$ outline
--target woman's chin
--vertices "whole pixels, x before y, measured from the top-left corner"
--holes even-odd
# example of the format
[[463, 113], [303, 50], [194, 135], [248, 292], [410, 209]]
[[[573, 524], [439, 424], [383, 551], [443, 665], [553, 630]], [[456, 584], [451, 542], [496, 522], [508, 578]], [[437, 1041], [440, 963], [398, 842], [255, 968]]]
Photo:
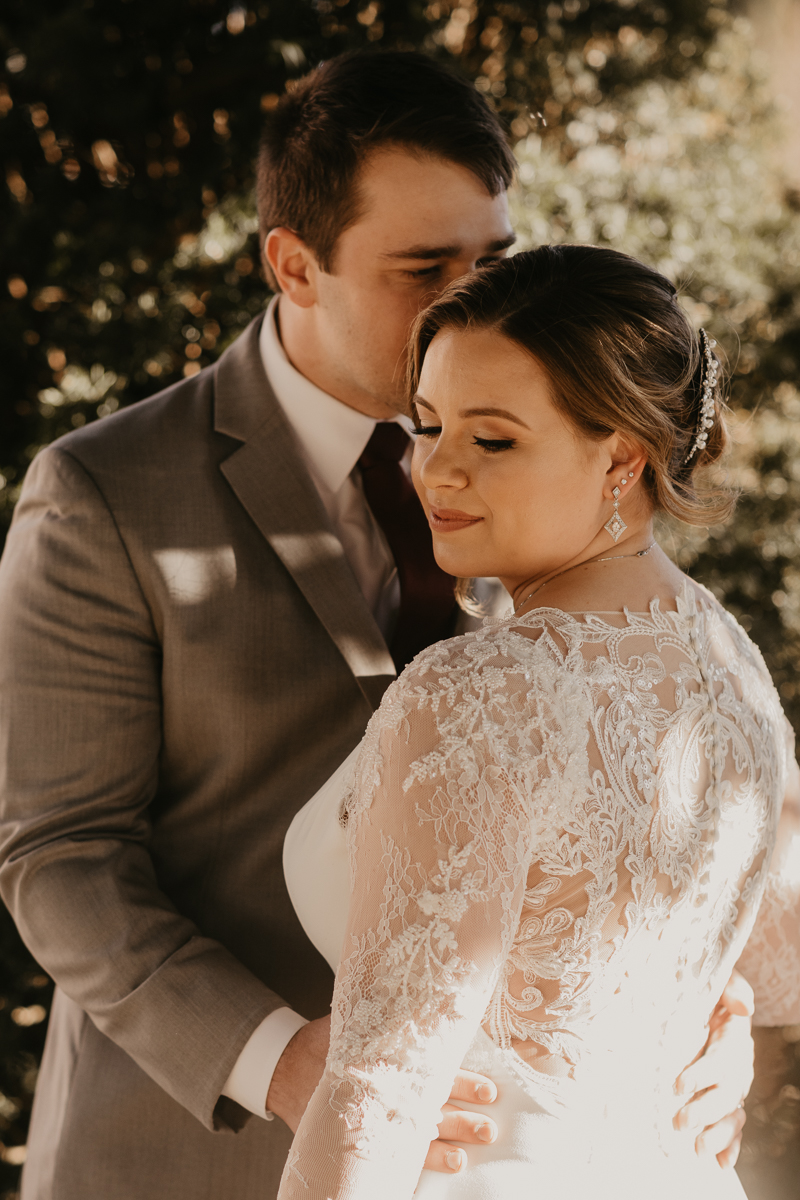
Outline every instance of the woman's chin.
[[479, 556], [457, 555], [441, 550], [435, 546], [434, 553], [437, 564], [444, 572], [457, 578], [464, 578], [495, 577], [497, 572], [492, 564], [488, 563], [486, 559]]

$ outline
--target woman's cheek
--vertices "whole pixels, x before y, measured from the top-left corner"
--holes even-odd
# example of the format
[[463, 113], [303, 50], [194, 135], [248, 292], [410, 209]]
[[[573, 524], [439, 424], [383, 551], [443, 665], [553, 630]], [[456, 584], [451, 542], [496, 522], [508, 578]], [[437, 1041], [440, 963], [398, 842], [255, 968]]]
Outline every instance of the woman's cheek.
[[422, 439], [418, 438], [415, 443], [412, 456], [411, 465], [411, 480], [421, 499], [425, 490], [421, 480], [421, 471], [429, 449], [425, 445]]

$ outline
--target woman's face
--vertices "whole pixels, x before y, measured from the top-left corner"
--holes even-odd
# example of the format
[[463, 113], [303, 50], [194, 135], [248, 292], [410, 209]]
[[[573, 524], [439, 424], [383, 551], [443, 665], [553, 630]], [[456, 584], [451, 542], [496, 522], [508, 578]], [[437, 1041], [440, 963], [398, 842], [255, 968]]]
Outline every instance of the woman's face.
[[600, 553], [614, 544], [602, 527], [611, 514], [610, 492], [620, 472], [614, 456], [620, 440], [616, 434], [601, 443], [582, 438], [559, 413], [551, 399], [548, 378], [538, 361], [516, 344], [493, 330], [459, 331], [445, 330], [434, 337], [425, 358], [415, 405], [420, 427], [413, 458], [412, 475], [432, 529], [435, 558], [446, 572], [460, 577], [498, 576], [512, 594], [516, 586], [553, 571], [585, 553]]

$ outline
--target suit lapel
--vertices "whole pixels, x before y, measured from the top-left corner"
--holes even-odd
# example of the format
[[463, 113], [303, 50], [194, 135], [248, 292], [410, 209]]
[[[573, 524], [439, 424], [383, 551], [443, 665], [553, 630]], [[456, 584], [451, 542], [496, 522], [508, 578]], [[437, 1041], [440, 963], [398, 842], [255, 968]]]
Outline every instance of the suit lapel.
[[395, 673], [392, 657], [354, 576], [303, 461], [292, 432], [271, 389], [261, 362], [259, 340], [260, 318], [248, 327], [217, 363], [215, 385], [215, 430], [243, 442], [221, 465], [221, 470], [241, 503], [283, 563], [348, 664], [370, 705], [374, 708]]

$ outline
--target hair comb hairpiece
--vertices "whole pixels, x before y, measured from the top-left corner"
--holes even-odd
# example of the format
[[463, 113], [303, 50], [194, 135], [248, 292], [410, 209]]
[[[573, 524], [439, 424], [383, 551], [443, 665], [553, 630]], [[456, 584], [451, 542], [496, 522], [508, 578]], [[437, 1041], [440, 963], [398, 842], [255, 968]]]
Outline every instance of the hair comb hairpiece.
[[705, 329], [701, 327], [699, 333], [703, 356], [701, 379], [701, 396], [700, 409], [694, 439], [691, 447], [682, 465], [688, 464], [695, 454], [706, 447], [709, 431], [714, 427], [715, 399], [714, 394], [717, 380], [718, 362], [713, 353], [716, 341], [710, 338]]

